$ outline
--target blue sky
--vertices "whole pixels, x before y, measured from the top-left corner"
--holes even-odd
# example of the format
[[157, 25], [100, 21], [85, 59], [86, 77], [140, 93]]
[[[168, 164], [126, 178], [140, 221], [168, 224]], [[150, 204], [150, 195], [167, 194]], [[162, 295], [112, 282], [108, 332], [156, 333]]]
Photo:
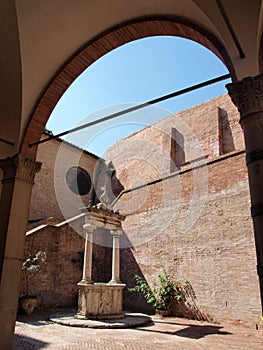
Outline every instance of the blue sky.
[[[53, 111], [46, 127], [55, 134], [115, 112], [201, 82], [228, 73], [227, 69], [224, 65], [211, 51], [192, 41], [180, 38], [163, 36], [137, 40], [116, 49], [105, 55], [89, 67], [79, 76], [65, 93]], [[159, 104], [115, 119], [67, 136], [65, 139], [98, 155], [103, 156], [106, 148], [121, 138], [161, 118], [212, 98], [226, 92], [225, 85], [229, 80], [168, 100]]]

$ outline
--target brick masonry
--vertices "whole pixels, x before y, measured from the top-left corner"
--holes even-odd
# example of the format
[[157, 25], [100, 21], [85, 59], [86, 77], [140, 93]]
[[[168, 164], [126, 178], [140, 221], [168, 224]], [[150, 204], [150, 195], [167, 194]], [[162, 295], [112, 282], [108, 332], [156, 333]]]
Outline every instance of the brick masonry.
[[[40, 271], [30, 282], [31, 292], [38, 294], [38, 307], [60, 307], [77, 305], [77, 284], [82, 278], [83, 255], [85, 242], [83, 228], [84, 218], [80, 217], [69, 224], [65, 220], [81, 214], [80, 208], [88, 205], [89, 200], [93, 197], [94, 172], [96, 171], [98, 159], [95, 155], [91, 154], [60, 140], [53, 140], [38, 146], [37, 160], [42, 162], [41, 172], [36, 175], [32, 194], [29, 219], [33, 221], [42, 220], [37, 223], [29, 225], [25, 246], [25, 253], [35, 253], [40, 250], [47, 252], [47, 262]], [[93, 254], [94, 265], [93, 270], [93, 279], [98, 282], [108, 282], [111, 277], [111, 249], [95, 243]], [[87, 171], [91, 179], [91, 189], [87, 195], [81, 196], [74, 194], [69, 188], [66, 182], [66, 173], [69, 168], [78, 165]], [[96, 236], [104, 241], [105, 232], [97, 232]], [[23, 277], [21, 283], [21, 294], [25, 293]]]
[[[59, 227], [52, 225], [47, 226], [27, 235], [26, 239], [25, 252], [33, 253], [42, 250], [46, 251], [47, 255], [46, 263], [42, 266], [40, 272], [30, 280], [30, 289], [31, 293], [36, 293], [38, 297], [38, 308], [76, 306], [77, 304], [77, 283], [82, 279], [83, 255], [85, 242], [83, 236], [76, 233], [72, 227], [66, 223]], [[108, 282], [111, 277], [111, 249], [95, 244], [93, 248], [93, 277], [95, 282]], [[84, 221], [83, 217], [75, 221], [74, 228], [78, 228], [78, 232], [82, 231]], [[21, 283], [21, 294], [24, 294], [24, 281], [22, 276]]]
[[230, 58], [224, 47], [218, 39], [206, 31], [204, 28], [192, 23], [191, 25], [183, 18], [179, 18], [173, 19], [165, 16], [162, 18], [148, 18], [145, 20], [139, 19], [137, 21], [112, 28], [110, 32], [103, 33], [90, 42], [71, 59], [61, 69], [51, 82], [45, 92], [41, 97], [34, 111], [25, 135], [24, 141], [22, 147], [22, 153], [30, 157], [34, 156], [36, 152], [36, 147], [29, 148], [28, 145], [37, 140], [41, 137], [41, 133], [47, 122], [53, 109], [63, 94], [77, 77], [89, 66], [105, 54], [122, 45], [132, 41], [150, 36], [163, 35], [183, 37], [195, 41], [209, 49], [222, 60], [230, 72], [233, 79], [235, 80], [236, 75]]
[[66, 174], [68, 169], [74, 166], [79, 166], [86, 170], [90, 176], [92, 184], [93, 182], [94, 170], [98, 160], [96, 156], [91, 154], [60, 140], [53, 140], [38, 146], [37, 160], [42, 162], [41, 172], [36, 175], [32, 193], [29, 219], [34, 220], [52, 217], [57, 221], [65, 220], [65, 213], [68, 218], [80, 214], [79, 208], [87, 205], [92, 195], [92, 187], [88, 194], [84, 196], [79, 196], [73, 193], [69, 188], [66, 182]]
[[[261, 313], [252, 222], [249, 211], [250, 203], [245, 159], [243, 134], [238, 122], [239, 118], [237, 111], [227, 96], [223, 95], [187, 110], [166, 118], [118, 142], [109, 149], [107, 155], [107, 163], [112, 162], [116, 171], [112, 180], [112, 197], [116, 196], [124, 189], [114, 207], [127, 216], [123, 226], [124, 231], [121, 254], [121, 277], [128, 287], [134, 284], [133, 275], [140, 272], [151, 285], [163, 267], [175, 278], [181, 278], [188, 281], [188, 293], [187, 308], [180, 308], [179, 312], [186, 316], [202, 317], [215, 320], [240, 320], [249, 325], [255, 325], [258, 321]], [[81, 278], [81, 262], [85, 240], [66, 224], [60, 227], [50, 225], [26, 237], [26, 249], [45, 249], [49, 257], [47, 266], [34, 282], [33, 287], [39, 291], [42, 306], [76, 306], [77, 283]], [[32, 199], [30, 218], [36, 218], [53, 216], [57, 221], [62, 220], [63, 216], [57, 202], [53, 184], [54, 170], [58, 145], [52, 142], [39, 147], [38, 159], [43, 162], [42, 170], [37, 177]], [[94, 251], [94, 279], [98, 281], [109, 281], [111, 271], [111, 250], [108, 238], [98, 238]], [[144, 299], [125, 289], [124, 303], [125, 309], [140, 310], [147, 309]], [[91, 155], [83, 156], [81, 166], [91, 174], [96, 167], [97, 159]], [[95, 185], [98, 191], [105, 182], [105, 166], [102, 161], [96, 171]], [[61, 179], [62, 191], [65, 203], [71, 203], [74, 196]], [[181, 134], [180, 141], [171, 139], [175, 129]], [[71, 207], [68, 215], [77, 215], [80, 207]], [[92, 195], [91, 191], [82, 202], [86, 204]], [[76, 150], [68, 145], [69, 150], [67, 154], [73, 154]], [[101, 237], [107, 233], [100, 232]], [[83, 225], [80, 218], [79, 225]]]
[[[123, 227], [127, 237], [122, 242], [125, 248], [122, 252], [122, 276], [124, 282], [129, 286], [134, 284], [133, 277], [135, 273], [141, 273], [151, 285], [163, 267], [175, 278], [187, 280], [192, 293], [187, 302], [188, 311], [205, 318], [221, 321], [225, 319], [240, 320], [251, 325], [257, 323], [261, 313], [252, 222], [250, 215], [250, 202], [242, 131], [238, 123], [239, 115], [228, 96], [224, 95], [164, 119], [120, 141], [108, 150], [107, 161], [112, 161], [119, 179], [125, 190], [117, 202], [115, 207], [127, 216]], [[171, 168], [172, 127], [180, 131], [184, 139], [180, 152], [184, 151], [184, 161]], [[127, 308], [147, 307], [142, 298], [137, 298], [126, 291], [125, 302]]]
[[[30, 292], [38, 295], [38, 307], [61, 307], [76, 304], [77, 296], [76, 284], [81, 280], [82, 273], [83, 251], [84, 239], [75, 233], [67, 224], [62, 227], [58, 228], [50, 226], [31, 234], [26, 237], [25, 253], [29, 253], [36, 252], [40, 250], [45, 251], [47, 255], [47, 260], [45, 265], [41, 269], [39, 273], [30, 280]], [[21, 293], [24, 293], [24, 282], [22, 278], [21, 283]]]

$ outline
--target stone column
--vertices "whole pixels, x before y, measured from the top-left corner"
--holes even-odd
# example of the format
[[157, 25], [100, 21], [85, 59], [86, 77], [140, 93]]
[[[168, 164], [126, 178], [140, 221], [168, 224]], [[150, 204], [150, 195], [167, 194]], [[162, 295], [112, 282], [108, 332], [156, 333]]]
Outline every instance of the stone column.
[[112, 277], [110, 282], [108, 283], [113, 284], [118, 284], [122, 283], [120, 279], [120, 257], [119, 240], [120, 236], [122, 233], [122, 231], [120, 230], [112, 230], [110, 231], [113, 236], [113, 240], [112, 257]]
[[35, 174], [40, 170], [41, 163], [25, 158], [23, 155], [19, 154], [12, 157], [0, 161], [0, 167], [3, 171], [2, 188], [0, 202], [0, 271], [1, 275], [0, 294], [0, 348], [8, 350], [13, 348], [13, 337], [19, 294], [20, 281], [22, 258], [24, 254], [24, 249], [25, 233], [28, 217], [31, 193]]
[[248, 172], [251, 202], [251, 213], [253, 220], [255, 241], [257, 260], [257, 270], [259, 278], [259, 282], [260, 288], [262, 313], [263, 311], [263, 76], [262, 74], [255, 77], [244, 78], [242, 81], [225, 85], [233, 102], [237, 107], [240, 113], [240, 123], [243, 129], [245, 139], [246, 151], [246, 161]]
[[82, 280], [81, 283], [92, 284], [93, 284], [92, 277], [92, 261], [93, 241], [93, 237], [94, 227], [90, 224], [88, 223], [83, 225], [83, 227], [86, 233], [85, 247], [84, 254], [83, 274]]

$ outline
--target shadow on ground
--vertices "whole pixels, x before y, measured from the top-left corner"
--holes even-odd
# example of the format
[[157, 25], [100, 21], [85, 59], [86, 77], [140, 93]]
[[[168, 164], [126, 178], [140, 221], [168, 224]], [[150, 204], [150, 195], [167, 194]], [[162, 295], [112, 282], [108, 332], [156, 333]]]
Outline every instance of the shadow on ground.
[[[169, 324], [176, 326], [174, 327], [181, 326], [179, 327], [185, 326], [185, 328], [178, 330], [172, 331], [170, 330], [168, 331], [149, 329], [140, 328], [140, 331], [151, 332], [163, 334], [172, 335], [193, 339], [199, 339], [209, 335], [231, 335], [232, 333], [220, 330], [224, 327], [212, 325], [191, 325], [187, 324], [187, 325], [182, 324], [168, 323]], [[158, 321], [154, 320], [154, 323], [158, 323]], [[164, 324], [167, 322], [161, 322], [160, 323]]]
[[14, 337], [14, 345], [15, 343], [13, 350], [24, 349], [37, 350], [44, 349], [47, 345], [51, 344], [46, 342], [41, 341], [22, 335], [15, 334]]
[[188, 325], [186, 328], [179, 330], [175, 332], [175, 335], [194, 339], [199, 339], [204, 337], [208, 335], [228, 335], [232, 334], [232, 333], [220, 330], [224, 327], [216, 326], [212, 326], [206, 325], [202, 326], [194, 325]]

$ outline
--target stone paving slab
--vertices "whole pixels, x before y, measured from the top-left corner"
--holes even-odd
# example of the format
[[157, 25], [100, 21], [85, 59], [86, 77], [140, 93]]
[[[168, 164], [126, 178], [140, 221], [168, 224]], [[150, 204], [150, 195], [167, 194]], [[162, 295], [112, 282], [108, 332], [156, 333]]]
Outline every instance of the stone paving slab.
[[49, 312], [36, 313], [35, 315], [19, 317], [16, 325], [16, 329], [14, 341], [14, 350], [44, 350], [48, 349], [65, 350], [81, 350], [85, 349], [104, 350], [201, 350], [263, 350], [263, 330], [259, 330], [251, 329], [241, 325], [226, 324], [222, 325], [171, 317], [167, 318], [163, 318], [153, 317], [154, 324], [148, 326], [135, 328], [103, 329], [70, 327], [63, 325], [56, 324], [48, 320], [48, 316], [53, 312], [49, 310]]
[[134, 314], [126, 313], [124, 318], [101, 320], [90, 320], [80, 319], [75, 317], [77, 311], [71, 311], [69, 312], [62, 312], [49, 316], [49, 320], [55, 323], [62, 325], [75, 327], [90, 328], [96, 328], [100, 329], [107, 328], [131, 328], [148, 325], [152, 323], [152, 319], [148, 316], [141, 314]]

